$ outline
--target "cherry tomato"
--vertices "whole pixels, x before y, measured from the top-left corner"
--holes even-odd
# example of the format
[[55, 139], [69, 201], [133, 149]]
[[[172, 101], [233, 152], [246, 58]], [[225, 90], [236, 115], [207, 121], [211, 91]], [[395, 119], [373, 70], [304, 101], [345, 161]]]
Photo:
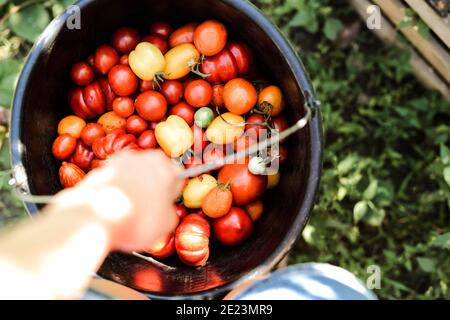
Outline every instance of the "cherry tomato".
[[147, 253], [158, 259], [163, 259], [167, 258], [175, 253], [175, 238], [174, 234], [169, 234], [168, 236], [164, 237], [155, 243], [151, 246], [144, 250]]
[[192, 76], [187, 76], [183, 82], [184, 89], [192, 82], [197, 80], [197, 78], [195, 78]]
[[83, 129], [81, 133], [81, 138], [84, 144], [88, 146], [92, 146], [93, 142], [98, 139], [103, 137], [106, 133], [102, 126], [96, 123], [88, 123]]
[[202, 128], [206, 128], [210, 125], [214, 118], [214, 113], [210, 108], [206, 107], [202, 107], [196, 111], [194, 118], [194, 122], [197, 126]]
[[173, 105], [174, 105], [178, 104], [183, 96], [184, 87], [182, 83], [180, 81], [174, 80], [166, 80], [161, 84], [161, 88], [160, 90], [161, 94], [163, 94], [166, 99], [168, 104]]
[[183, 101], [174, 106], [170, 111], [170, 115], [177, 115], [184, 119], [189, 126], [192, 126], [194, 123], [194, 119], [195, 109], [187, 103]]
[[263, 210], [263, 204], [261, 200], [258, 200], [246, 206], [245, 205], [245, 209], [252, 219], [253, 222], [256, 222], [262, 216]]
[[104, 113], [106, 108], [106, 97], [99, 82], [94, 82], [85, 87], [83, 91], [83, 98], [85, 103], [87, 107], [91, 110], [97, 115]]
[[237, 207], [233, 207], [226, 215], [213, 221], [212, 222], [212, 227], [217, 239], [223, 244], [230, 246], [234, 246], [242, 243], [252, 234], [253, 230], [253, 222], [251, 218], [246, 211], [241, 208]]
[[59, 176], [61, 184], [64, 188], [69, 188], [74, 186], [78, 183], [84, 178], [85, 174], [85, 172], [80, 168], [74, 164], [66, 162], [63, 162], [59, 170]]
[[92, 54], [87, 58], [86, 62], [93, 68], [95, 68], [95, 54], [96, 53]]
[[258, 138], [254, 132], [252, 131], [247, 131], [240, 137], [234, 142], [234, 150], [237, 152], [244, 150], [247, 150], [253, 146], [258, 142]]
[[208, 164], [217, 163], [222, 160], [225, 156], [224, 146], [223, 145], [219, 145], [209, 144], [205, 149], [203, 153], [203, 162], [204, 164]]
[[90, 148], [85, 145], [82, 141], [78, 141], [76, 145], [75, 151], [73, 153], [71, 158], [71, 162], [79, 167], [84, 170], [86, 170], [90, 169], [92, 160], [94, 159], [94, 154]]
[[84, 86], [92, 82], [95, 76], [93, 68], [87, 63], [85, 62], [80, 62], [75, 64], [72, 68], [70, 73], [71, 79], [75, 84], [80, 86]]
[[155, 81], [151, 80], [147, 81], [144, 80], [140, 80], [139, 89], [142, 92], [151, 90], [154, 91], [159, 91], [159, 88]]
[[166, 39], [170, 36], [173, 31], [173, 30], [172, 26], [168, 23], [167, 22], [157, 21], [159, 22], [154, 22], [150, 27], [150, 32], [158, 35], [165, 39]]
[[152, 44], [158, 48], [161, 52], [163, 55], [169, 50], [169, 46], [167, 42], [164, 38], [159, 35], [155, 34], [152, 34], [147, 36], [142, 39], [143, 42], [148, 42]]
[[268, 103], [270, 108], [271, 108], [271, 116], [275, 116], [279, 115], [282, 111], [285, 103], [283, 95], [280, 88], [276, 86], [269, 86], [265, 88], [259, 93], [259, 95], [258, 102], [260, 106], [264, 104], [264, 103]]
[[112, 106], [113, 107], [113, 111], [119, 116], [125, 118], [127, 118], [133, 114], [135, 109], [134, 106], [134, 100], [128, 97], [119, 97], [115, 99], [114, 100]]
[[258, 200], [263, 194], [267, 185], [267, 176], [252, 174], [248, 169], [248, 160], [246, 163], [230, 164], [225, 165], [219, 172], [218, 179], [223, 185], [230, 181], [230, 186], [233, 197], [233, 203], [239, 206], [243, 206]]
[[158, 92], [154, 91], [147, 91], [140, 94], [137, 98], [135, 104], [137, 113], [144, 119], [148, 121], [157, 122], [162, 120], [165, 115], [167, 111], [167, 104], [166, 100], [162, 94]]
[[173, 80], [182, 78], [191, 72], [191, 68], [199, 62], [200, 58], [200, 54], [193, 44], [186, 43], [177, 46], [168, 51], [164, 56], [166, 64], [164, 70], [164, 78], [169, 80]]
[[140, 42], [136, 47], [129, 55], [129, 63], [130, 67], [137, 76], [142, 80], [149, 81], [154, 80], [155, 76], [163, 71], [166, 65], [166, 61], [164, 57], [159, 48], [152, 44], [148, 42]]
[[140, 135], [137, 142], [139, 147], [145, 150], [152, 149], [156, 148], [157, 144], [156, 138], [153, 130], [146, 130]]
[[252, 66], [253, 60], [253, 55], [250, 48], [246, 44], [239, 42], [232, 41], [228, 43], [227, 48], [233, 56], [236, 62], [238, 69], [238, 73], [241, 77], [247, 75], [250, 70]]
[[281, 132], [285, 130], [289, 127], [287, 120], [282, 116], [276, 116], [278, 117], [274, 117], [271, 122], [273, 128], [278, 131]]
[[257, 136], [259, 136], [264, 133], [264, 130], [268, 131], [268, 127], [264, 124], [266, 124], [266, 119], [263, 115], [257, 114], [252, 114], [247, 118], [246, 122], [248, 123], [246, 126], [246, 132], [252, 132]]
[[127, 119], [126, 128], [127, 132], [135, 135], [139, 135], [145, 131], [147, 129], [148, 125], [146, 121], [142, 118], [141, 117], [136, 115], [132, 115]]
[[131, 69], [127, 66], [121, 65], [115, 65], [111, 70], [108, 75], [108, 81], [112, 89], [117, 95], [122, 96], [128, 96], [134, 93], [138, 86], [138, 79]]
[[118, 129], [125, 130], [126, 128], [126, 119], [117, 115], [114, 111], [112, 111], [104, 114], [98, 119], [97, 123], [105, 130], [106, 134], [110, 134], [113, 130]]
[[59, 160], [65, 160], [69, 158], [75, 149], [77, 140], [75, 138], [68, 134], [63, 134], [59, 136], [58, 136], [53, 143], [52, 148], [52, 152], [55, 158]]
[[184, 95], [187, 102], [191, 105], [195, 107], [203, 107], [208, 106], [212, 99], [213, 91], [211, 85], [207, 81], [203, 80], [196, 80], [189, 83], [185, 90]]
[[254, 86], [248, 81], [242, 78], [237, 78], [230, 81], [225, 85], [223, 94], [225, 107], [232, 113], [240, 115], [244, 114], [248, 112], [256, 105], [257, 101], [257, 92]]
[[58, 126], [58, 130], [57, 130], [59, 135], [68, 134], [75, 138], [76, 139], [80, 138], [82, 130], [83, 130], [86, 125], [86, 123], [82, 118], [75, 116], [71, 115], [64, 118], [59, 122]]
[[219, 218], [227, 214], [230, 210], [232, 206], [232, 194], [230, 190], [229, 191], [229, 186], [220, 185], [217, 186], [208, 193], [203, 200], [202, 205], [202, 211], [208, 216], [212, 218]]
[[189, 23], [179, 28], [172, 33], [169, 38], [169, 44], [170, 48], [173, 48], [181, 44], [188, 43], [193, 43], [194, 35], [195, 30], [198, 25], [197, 23]]
[[129, 55], [127, 54], [123, 55], [120, 58], [119, 62], [122, 66], [123, 65], [129, 66]]
[[135, 29], [128, 27], [122, 27], [113, 34], [112, 41], [113, 46], [121, 53], [128, 53], [132, 51], [136, 47], [139, 42], [139, 33]]
[[194, 141], [193, 148], [195, 154], [201, 154], [206, 147], [208, 142], [207, 143], [206, 135], [203, 129], [195, 125], [194, 124], [191, 128], [193, 132], [194, 137]]
[[218, 54], [225, 46], [227, 42], [227, 31], [225, 26], [220, 22], [216, 20], [208, 20], [199, 25], [195, 30], [194, 35], [194, 43], [199, 52], [207, 56], [212, 56]]
[[221, 84], [217, 84], [213, 86], [213, 92], [211, 104], [215, 107], [219, 108], [223, 108], [224, 107], [223, 92], [224, 86]]
[[95, 141], [92, 147], [93, 152], [94, 152], [96, 157], [100, 160], [107, 160], [108, 156], [122, 150], [140, 150], [139, 146], [135, 143], [137, 142], [136, 137], [130, 134], [125, 134], [123, 130], [119, 129], [116, 129], [106, 136]]
[[211, 83], [222, 82], [226, 82], [230, 81], [238, 76], [238, 68], [237, 63], [230, 51], [225, 49], [218, 54], [212, 57], [208, 57], [205, 59], [200, 67], [200, 71], [205, 74], [209, 74], [206, 80]]
[[186, 215], [187, 217], [188, 212], [186, 207], [184, 205], [180, 204], [179, 204], [175, 206], [176, 212], [176, 213], [180, 219], [183, 219]]
[[83, 93], [83, 89], [81, 88], [75, 88], [69, 92], [69, 105], [74, 114], [84, 119], [89, 119], [95, 117], [97, 114], [87, 106], [84, 100]]
[[101, 45], [103, 46], [98, 47], [95, 54], [94, 63], [96, 68], [101, 74], [106, 75], [110, 70], [113, 66], [117, 65], [119, 61], [119, 57], [115, 49], [110, 46], [105, 45]]
[[105, 78], [100, 78], [102, 79], [98, 79], [97, 83], [98, 82], [102, 90], [105, 95], [106, 99], [106, 109], [109, 111], [113, 110], [112, 109], [112, 104], [114, 100], [116, 97], [116, 95], [112, 89], [107, 79]]
[[209, 247], [210, 227], [208, 221], [198, 214], [190, 214], [185, 217], [177, 228], [175, 235], [175, 243], [176, 251], [181, 261], [187, 265], [196, 266], [201, 266], [207, 263], [209, 255]]

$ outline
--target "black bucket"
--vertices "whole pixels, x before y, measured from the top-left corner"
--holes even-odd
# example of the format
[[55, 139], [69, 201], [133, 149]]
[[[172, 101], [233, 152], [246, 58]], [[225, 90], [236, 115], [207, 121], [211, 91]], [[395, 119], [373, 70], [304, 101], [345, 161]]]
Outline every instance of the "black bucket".
[[[63, 14], [50, 24], [34, 47], [25, 65], [18, 83], [13, 104], [11, 131], [11, 143], [12, 165], [15, 173], [24, 173], [24, 186], [34, 195], [48, 195], [57, 193], [61, 188], [58, 177], [58, 163], [52, 156], [51, 143], [57, 135], [57, 125], [59, 120], [70, 113], [67, 101], [67, 95], [70, 87], [69, 70], [74, 63], [87, 57], [98, 45], [108, 42], [115, 28], [127, 25], [135, 27], [145, 34], [153, 20], [170, 20], [175, 26], [185, 22], [215, 18], [224, 22], [231, 32], [233, 38], [241, 39], [251, 46], [257, 59], [271, 80], [282, 87], [287, 101], [287, 118], [291, 123], [304, 116], [305, 95], [314, 101], [314, 93], [308, 76], [298, 56], [276, 27], [251, 3], [241, 0], [113, 0], [82, 0], [76, 4], [81, 10], [81, 29], [70, 30], [65, 24], [70, 13]], [[213, 244], [209, 261], [206, 266], [197, 268], [185, 266], [174, 257], [163, 264], [147, 262], [134, 256], [116, 253], [109, 256], [99, 271], [99, 275], [143, 292], [154, 298], [211, 298], [223, 295], [237, 285], [253, 277], [267, 273], [285, 256], [305, 226], [313, 206], [318, 187], [321, 168], [322, 135], [319, 110], [315, 110], [310, 124], [288, 140], [289, 159], [282, 169], [282, 179], [279, 187], [264, 196], [265, 211], [263, 217], [256, 223], [254, 233], [248, 241], [239, 247], [228, 248]], [[32, 216], [41, 208], [33, 203], [26, 203], [26, 208]]]

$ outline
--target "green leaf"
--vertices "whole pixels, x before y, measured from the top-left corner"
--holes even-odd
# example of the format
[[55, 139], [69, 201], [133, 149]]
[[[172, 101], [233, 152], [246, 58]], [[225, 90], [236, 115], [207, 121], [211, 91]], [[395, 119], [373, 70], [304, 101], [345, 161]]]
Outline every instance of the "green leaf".
[[431, 273], [435, 271], [435, 263], [432, 259], [424, 257], [417, 257], [417, 261], [419, 265], [419, 266], [424, 272]]
[[440, 156], [442, 164], [446, 165], [450, 163], [450, 151], [446, 145], [442, 144], [440, 146]]
[[372, 200], [376, 195], [378, 187], [378, 182], [377, 180], [373, 180], [366, 189], [363, 194], [364, 199], [367, 200]]
[[355, 156], [354, 155], [350, 155], [345, 158], [345, 159], [338, 163], [337, 170], [340, 175], [343, 175], [349, 172], [353, 167], [356, 163], [357, 160]]
[[430, 244], [432, 246], [448, 249], [450, 249], [450, 232], [447, 232], [447, 233], [440, 235], [433, 240]]
[[299, 11], [291, 20], [288, 25], [290, 27], [301, 27], [305, 28], [308, 32], [315, 33], [318, 29], [318, 24], [316, 16], [312, 10], [310, 9], [306, 9]]
[[356, 203], [353, 209], [353, 213], [354, 223], [358, 223], [359, 221], [363, 219], [367, 212], [368, 206], [367, 202], [365, 201], [358, 201], [360, 202]]
[[19, 74], [21, 69], [21, 61], [14, 59], [5, 59], [0, 61], [0, 105], [4, 107], [10, 107], [15, 86]]
[[[373, 227], [377, 227], [381, 226], [384, 220], [386, 212], [382, 209], [377, 208], [372, 205], [372, 206], [369, 211], [365, 216], [363, 219], [364, 222], [369, 225]], [[371, 204], [370, 202], [369, 205]]]
[[450, 187], [450, 166], [448, 166], [443, 169], [443, 175], [444, 179]]
[[13, 32], [29, 41], [30, 42], [34, 42], [36, 39], [43, 31], [50, 21], [50, 17], [48, 12], [42, 4], [37, 4], [30, 6], [26, 7], [18, 12], [14, 14], [9, 18], [8, 23]]
[[340, 20], [334, 18], [330, 18], [326, 20], [324, 28], [324, 33], [326, 37], [330, 40], [335, 40], [337, 36], [342, 30], [344, 26]]

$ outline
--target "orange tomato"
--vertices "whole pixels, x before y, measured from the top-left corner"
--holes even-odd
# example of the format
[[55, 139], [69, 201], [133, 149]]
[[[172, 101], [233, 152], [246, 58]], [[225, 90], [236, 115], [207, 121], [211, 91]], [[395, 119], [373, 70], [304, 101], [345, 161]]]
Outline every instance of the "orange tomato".
[[86, 122], [81, 118], [77, 116], [72, 115], [64, 118], [59, 122], [58, 127], [58, 133], [59, 135], [68, 134], [72, 136], [72, 137], [76, 139], [80, 138], [82, 130], [83, 130], [86, 125]]
[[257, 201], [252, 203], [246, 206], [245, 208], [247, 212], [250, 216], [252, 218], [253, 222], [256, 222], [262, 216], [263, 210], [263, 204], [261, 200], [259, 200]]
[[184, 43], [191, 43], [193, 42], [194, 34], [195, 30], [198, 25], [198, 23], [189, 23], [185, 25], [184, 25], [176, 30], [170, 35], [169, 40], [169, 44], [170, 48], [172, 48]]
[[223, 96], [225, 107], [231, 112], [235, 114], [240, 115], [244, 114], [248, 112], [256, 105], [258, 97], [257, 96], [257, 92], [254, 86], [248, 81], [242, 78], [237, 78], [228, 82], [225, 86], [223, 92]]
[[101, 126], [102, 126], [106, 133], [107, 134], [111, 133], [113, 130], [118, 129], [126, 130], [126, 119], [117, 115], [114, 111], [112, 111], [104, 114], [98, 119], [97, 123]]
[[195, 31], [193, 40], [195, 45], [199, 52], [207, 56], [213, 56], [219, 53], [225, 46], [227, 42], [227, 31], [224, 25], [220, 22], [216, 20], [209, 20], [204, 22], [197, 27]]
[[275, 116], [279, 115], [282, 111], [284, 107], [285, 101], [282, 93], [280, 88], [276, 86], [268, 86], [261, 91], [259, 95], [258, 103], [261, 105], [265, 102], [271, 104], [272, 108], [271, 116]]
[[231, 208], [232, 204], [232, 194], [228, 185], [219, 185], [212, 189], [205, 197], [202, 202], [202, 211], [208, 216], [212, 218], [219, 218], [227, 214]]

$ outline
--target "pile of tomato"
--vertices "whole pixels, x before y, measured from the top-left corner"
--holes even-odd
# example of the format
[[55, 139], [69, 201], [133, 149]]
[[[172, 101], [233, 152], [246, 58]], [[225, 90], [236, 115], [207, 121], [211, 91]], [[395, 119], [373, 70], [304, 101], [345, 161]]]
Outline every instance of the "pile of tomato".
[[[105, 164], [109, 157], [118, 151], [135, 150], [162, 149], [167, 156], [182, 161], [186, 168], [215, 162], [225, 156], [228, 149], [233, 152], [247, 149], [261, 139], [263, 133], [286, 130], [288, 124], [282, 114], [285, 103], [281, 89], [260, 76], [253, 60], [253, 53], [245, 43], [228, 39], [228, 33], [224, 24], [214, 19], [199, 23], [189, 23], [174, 30], [168, 22], [157, 22], [150, 25], [149, 35], [142, 37], [134, 28], [126, 27], [118, 29], [111, 38], [111, 44], [98, 46], [96, 51], [84, 61], [78, 62], [71, 68], [70, 76], [74, 86], [69, 93], [68, 102], [73, 114], [62, 119], [58, 126], [58, 136], [51, 147], [54, 157], [62, 162], [59, 172], [61, 185], [65, 188], [73, 187], [90, 171]], [[250, 155], [242, 161], [225, 165], [217, 170], [187, 180], [175, 207], [181, 222], [175, 232], [145, 251], [153, 257], [163, 259], [177, 253], [181, 261], [190, 266], [203, 266], [208, 260], [211, 233], [221, 243], [228, 246], [240, 245], [252, 234], [254, 224], [263, 214], [262, 197], [266, 189], [276, 187], [280, 178], [279, 171], [267, 172], [268, 164], [276, 159], [282, 163], [287, 157], [286, 149], [282, 144], [276, 151], [269, 151], [267, 156]]]

